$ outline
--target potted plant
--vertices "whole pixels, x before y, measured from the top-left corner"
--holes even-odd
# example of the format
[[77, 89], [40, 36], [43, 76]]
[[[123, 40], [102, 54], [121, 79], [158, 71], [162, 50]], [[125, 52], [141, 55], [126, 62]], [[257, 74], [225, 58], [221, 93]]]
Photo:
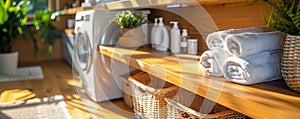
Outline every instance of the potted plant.
[[[300, 35], [300, 0], [261, 0], [267, 3], [270, 7], [270, 12], [269, 16], [265, 18], [265, 24], [270, 27], [272, 28], [288, 34], [285, 41], [283, 54], [282, 61], [282, 73], [285, 81], [288, 85], [289, 87], [298, 92], [300, 92]], [[260, 0], [255, 0], [258, 1]]]
[[113, 22], [119, 25], [121, 30], [120, 31], [119, 44], [124, 47], [138, 47], [143, 45], [144, 43], [144, 36], [145, 36], [140, 26], [146, 22], [143, 18], [140, 12], [125, 10], [116, 15], [116, 16], [113, 20]]
[[11, 0], [7, 0], [5, 1], [1, 0], [0, 3], [0, 73], [3, 74], [11, 75], [15, 73], [17, 68], [18, 56], [18, 52], [16, 52], [12, 50], [12, 46], [17, 35], [24, 35], [23, 29], [27, 20], [26, 13], [26, 6], [28, 2], [28, 0], [20, 1], [22, 2], [16, 3]]
[[41, 40], [47, 47], [45, 50], [49, 58], [52, 51], [55, 40], [61, 36], [61, 32], [57, 30], [51, 25], [51, 21], [50, 17], [53, 11], [46, 10], [42, 10], [35, 13], [35, 19], [32, 24], [35, 28], [29, 25], [25, 25], [27, 21], [27, 16], [26, 14], [27, 10], [26, 8], [29, 3], [29, 0], [24, 0], [17, 3], [13, 0], [4, 0], [6, 1], [1, 0], [0, 3], [0, 62], [0, 74], [11, 75], [15, 74], [17, 69], [18, 57], [18, 52], [13, 50], [12, 48], [15, 40], [17, 40], [17, 36], [21, 35], [25, 41], [26, 40], [26, 36], [23, 30], [27, 30], [26, 34], [29, 35], [34, 45], [34, 55], [36, 58], [39, 50], [37, 43], [37, 39], [33, 36], [36, 31]]

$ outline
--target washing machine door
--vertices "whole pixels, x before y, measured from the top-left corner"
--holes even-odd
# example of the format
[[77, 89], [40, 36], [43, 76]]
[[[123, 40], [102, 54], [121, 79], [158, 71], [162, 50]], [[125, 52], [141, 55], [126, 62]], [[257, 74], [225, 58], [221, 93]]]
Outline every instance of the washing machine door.
[[76, 39], [74, 47], [75, 58], [75, 62], [78, 69], [79, 68], [78, 70], [82, 71], [86, 74], [89, 73], [90, 69], [91, 69], [92, 57], [92, 49], [91, 45], [90, 40], [86, 31], [84, 32], [79, 32]]

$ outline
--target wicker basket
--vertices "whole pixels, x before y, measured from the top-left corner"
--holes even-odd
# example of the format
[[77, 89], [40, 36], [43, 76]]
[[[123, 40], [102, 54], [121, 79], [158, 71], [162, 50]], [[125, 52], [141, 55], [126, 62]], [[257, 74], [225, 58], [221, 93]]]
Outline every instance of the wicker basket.
[[143, 72], [139, 70], [133, 70], [128, 73], [121, 75], [120, 76], [120, 80], [122, 81], [122, 85], [123, 95], [124, 103], [131, 108], [133, 108], [133, 100], [132, 89], [129, 81], [128, 80], [129, 77], [138, 73]]
[[212, 101], [199, 96], [186, 90], [182, 89], [182, 91], [180, 90], [181, 93], [178, 93], [175, 98], [172, 99], [168, 98], [164, 99], [167, 101], [168, 105], [168, 118], [171, 119], [246, 119], [245, 115], [243, 115], [239, 113], [229, 109]]
[[133, 97], [134, 112], [138, 114], [144, 118], [158, 119], [162, 119], [167, 118], [167, 108], [166, 106], [167, 104], [164, 99], [167, 98], [171, 98], [175, 96], [177, 92], [178, 88], [178, 87], [157, 78], [146, 73], [142, 72], [128, 78], [131, 85]]
[[128, 76], [124, 75], [122, 76], [120, 76], [120, 78], [122, 81], [123, 91], [123, 95], [124, 103], [131, 108], [133, 108], [133, 104], [132, 91], [131, 91], [132, 89], [129, 81], [128, 80]]
[[284, 78], [285, 81], [290, 88], [298, 92], [300, 92], [300, 36], [294, 36], [288, 35], [286, 38], [285, 45], [284, 43], [284, 48], [282, 60], [282, 74]]

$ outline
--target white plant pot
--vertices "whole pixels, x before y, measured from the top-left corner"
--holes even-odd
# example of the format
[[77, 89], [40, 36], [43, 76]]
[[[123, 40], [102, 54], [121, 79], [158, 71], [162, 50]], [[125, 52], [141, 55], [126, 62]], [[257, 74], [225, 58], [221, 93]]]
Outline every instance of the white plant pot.
[[142, 27], [136, 27], [138, 28], [128, 29], [121, 29], [121, 32], [118, 43], [119, 41], [120, 46], [130, 48], [137, 48], [143, 45], [144, 45], [144, 41], [145, 35], [142, 29], [140, 28]]
[[17, 69], [18, 57], [18, 52], [15, 52], [11, 53], [6, 53], [0, 54], [0, 74], [7, 75], [13, 75], [17, 73]]

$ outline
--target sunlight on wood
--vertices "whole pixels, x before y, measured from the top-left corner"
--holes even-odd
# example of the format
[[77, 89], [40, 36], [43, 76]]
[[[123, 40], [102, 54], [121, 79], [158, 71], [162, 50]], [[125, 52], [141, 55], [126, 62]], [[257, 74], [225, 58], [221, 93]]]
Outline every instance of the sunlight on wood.
[[[55, 61], [35, 62], [23, 64], [26, 66], [33, 65], [41, 65], [43, 70], [44, 75], [44, 79], [39, 81], [35, 80], [20, 81], [8, 82], [0, 82], [0, 103], [2, 102], [25, 101], [29, 99], [41, 98], [46, 97], [58, 95], [64, 96], [68, 111], [69, 111], [73, 119], [94, 119], [121, 118], [133, 118], [132, 113], [130, 114], [127, 113], [128, 107], [120, 100], [115, 101], [121, 104], [120, 108], [113, 103], [100, 103], [94, 102], [84, 93], [86, 92], [82, 87], [81, 81], [77, 77], [71, 78], [74, 76], [72, 71], [72, 67], [69, 66], [64, 62], [60, 60]], [[91, 102], [89, 106], [82, 102], [82, 99], [89, 100]], [[122, 110], [126, 110], [125, 112]]]
[[82, 88], [82, 82], [78, 80], [79, 81], [76, 80], [75, 82], [75, 79], [68, 79], [67, 82], [68, 85], [77, 87]]
[[[198, 64], [198, 56], [189, 56], [187, 55], [175, 56], [171, 53], [167, 52], [160, 52], [153, 50], [150, 46], [139, 48], [138, 51], [147, 52], [150, 54], [146, 55], [124, 55], [121, 53], [129, 54], [125, 52], [115, 52], [114, 47], [103, 47], [98, 51], [107, 56], [116, 56], [111, 58], [113, 58], [128, 64], [133, 67], [140, 69], [157, 77], [193, 92], [201, 96], [206, 97], [234, 110], [255, 118], [291, 118], [300, 116], [299, 110], [300, 106], [300, 94], [292, 91], [286, 86], [282, 80], [263, 83], [247, 86], [234, 83], [225, 80], [225, 78], [220, 78], [208, 76], [205, 76]], [[133, 52], [127, 49], [124, 51]], [[130, 58], [130, 62], [126, 61]]]
[[23, 89], [14, 89], [10, 90], [6, 90], [2, 92], [1, 93], [0, 98], [0, 102], [4, 102], [17, 101], [22, 101], [27, 99], [31, 99], [36, 97], [36, 94], [35, 94], [29, 90], [27, 89], [21, 90]]

